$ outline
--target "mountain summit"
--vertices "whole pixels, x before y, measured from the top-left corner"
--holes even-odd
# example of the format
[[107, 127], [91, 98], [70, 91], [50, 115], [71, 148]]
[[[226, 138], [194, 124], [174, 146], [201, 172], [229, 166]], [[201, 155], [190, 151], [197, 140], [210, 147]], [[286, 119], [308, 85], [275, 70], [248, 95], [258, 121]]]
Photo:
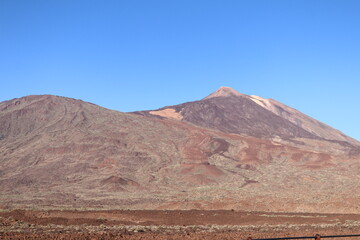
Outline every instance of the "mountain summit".
[[216, 97], [221, 97], [238, 96], [245, 96], [245, 95], [229, 87], [220, 87], [220, 88], [203, 99], [208, 99]]

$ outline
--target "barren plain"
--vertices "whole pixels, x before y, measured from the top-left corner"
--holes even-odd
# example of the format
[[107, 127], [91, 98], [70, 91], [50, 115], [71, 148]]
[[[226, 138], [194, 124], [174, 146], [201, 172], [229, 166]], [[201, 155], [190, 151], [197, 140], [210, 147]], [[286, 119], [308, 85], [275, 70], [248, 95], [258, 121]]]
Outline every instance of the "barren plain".
[[360, 230], [360, 214], [318, 214], [288, 213], [249, 212], [218, 210], [211, 211], [193, 210], [184, 211], [154, 210], [141, 210], [137, 211], [129, 210], [96, 211], [52, 210], [34, 211], [28, 210], [0, 211], [0, 239], [132, 239], [208, 239], [212, 240], [223, 239], [246, 239], [250, 236], [254, 238], [287, 237], [323, 235], [358, 234]]

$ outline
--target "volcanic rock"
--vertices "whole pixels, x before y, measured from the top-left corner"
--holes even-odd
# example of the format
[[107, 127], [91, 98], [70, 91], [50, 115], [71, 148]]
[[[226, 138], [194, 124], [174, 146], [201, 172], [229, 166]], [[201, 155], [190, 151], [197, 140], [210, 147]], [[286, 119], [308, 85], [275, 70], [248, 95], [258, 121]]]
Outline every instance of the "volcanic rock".
[[0, 205], [10, 207], [93, 208], [182, 209], [231, 209], [273, 211], [324, 212], [355, 212], [360, 206], [358, 202], [360, 183], [357, 179], [360, 171], [359, 142], [297, 111], [275, 101], [241, 94], [229, 88], [223, 88], [201, 100], [155, 110], [131, 113], [124, 113], [106, 109], [84, 101], [49, 95], [29, 96], [0, 103]]

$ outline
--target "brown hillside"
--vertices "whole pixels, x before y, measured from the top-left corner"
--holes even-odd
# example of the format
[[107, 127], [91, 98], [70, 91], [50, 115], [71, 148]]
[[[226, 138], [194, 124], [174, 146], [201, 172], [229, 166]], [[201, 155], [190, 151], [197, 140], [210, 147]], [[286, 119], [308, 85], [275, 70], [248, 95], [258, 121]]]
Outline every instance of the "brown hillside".
[[[0, 204], [4, 207], [32, 207], [71, 208], [75, 207], [169, 209], [231, 209], [277, 211], [355, 212], [360, 205], [357, 200], [360, 194], [358, 177], [360, 165], [356, 146], [344, 144], [340, 141], [327, 141], [300, 128], [241, 96], [240, 99], [219, 97], [207, 99], [174, 109], [183, 116], [183, 120], [146, 113], [139, 114], [123, 113], [102, 108], [93, 104], [69, 98], [45, 95], [41, 96], [30, 96], [0, 103]], [[238, 133], [228, 130], [230, 125], [237, 129], [237, 124], [222, 122], [226, 129], [221, 129], [212, 125], [219, 117], [240, 109], [251, 115], [251, 121], [259, 126], [253, 129], [250, 123], [241, 125], [249, 134]], [[230, 100], [243, 102], [240, 106], [226, 103]], [[208, 126], [197, 123], [197, 119], [204, 120]], [[226, 114], [218, 114], [218, 108], [222, 108]], [[229, 115], [228, 121], [235, 121], [235, 116]], [[277, 131], [275, 140], [272, 131]], [[303, 193], [310, 192], [310, 196]]]

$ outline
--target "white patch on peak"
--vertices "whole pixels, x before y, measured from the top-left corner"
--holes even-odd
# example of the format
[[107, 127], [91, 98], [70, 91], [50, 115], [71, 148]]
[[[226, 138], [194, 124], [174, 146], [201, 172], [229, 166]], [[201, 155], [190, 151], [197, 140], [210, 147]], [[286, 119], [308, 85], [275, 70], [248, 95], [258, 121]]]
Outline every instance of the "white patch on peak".
[[261, 97], [253, 95], [251, 95], [250, 94], [249, 99], [256, 103], [262, 107], [267, 109], [270, 110], [272, 105], [268, 99], [265, 99]]

